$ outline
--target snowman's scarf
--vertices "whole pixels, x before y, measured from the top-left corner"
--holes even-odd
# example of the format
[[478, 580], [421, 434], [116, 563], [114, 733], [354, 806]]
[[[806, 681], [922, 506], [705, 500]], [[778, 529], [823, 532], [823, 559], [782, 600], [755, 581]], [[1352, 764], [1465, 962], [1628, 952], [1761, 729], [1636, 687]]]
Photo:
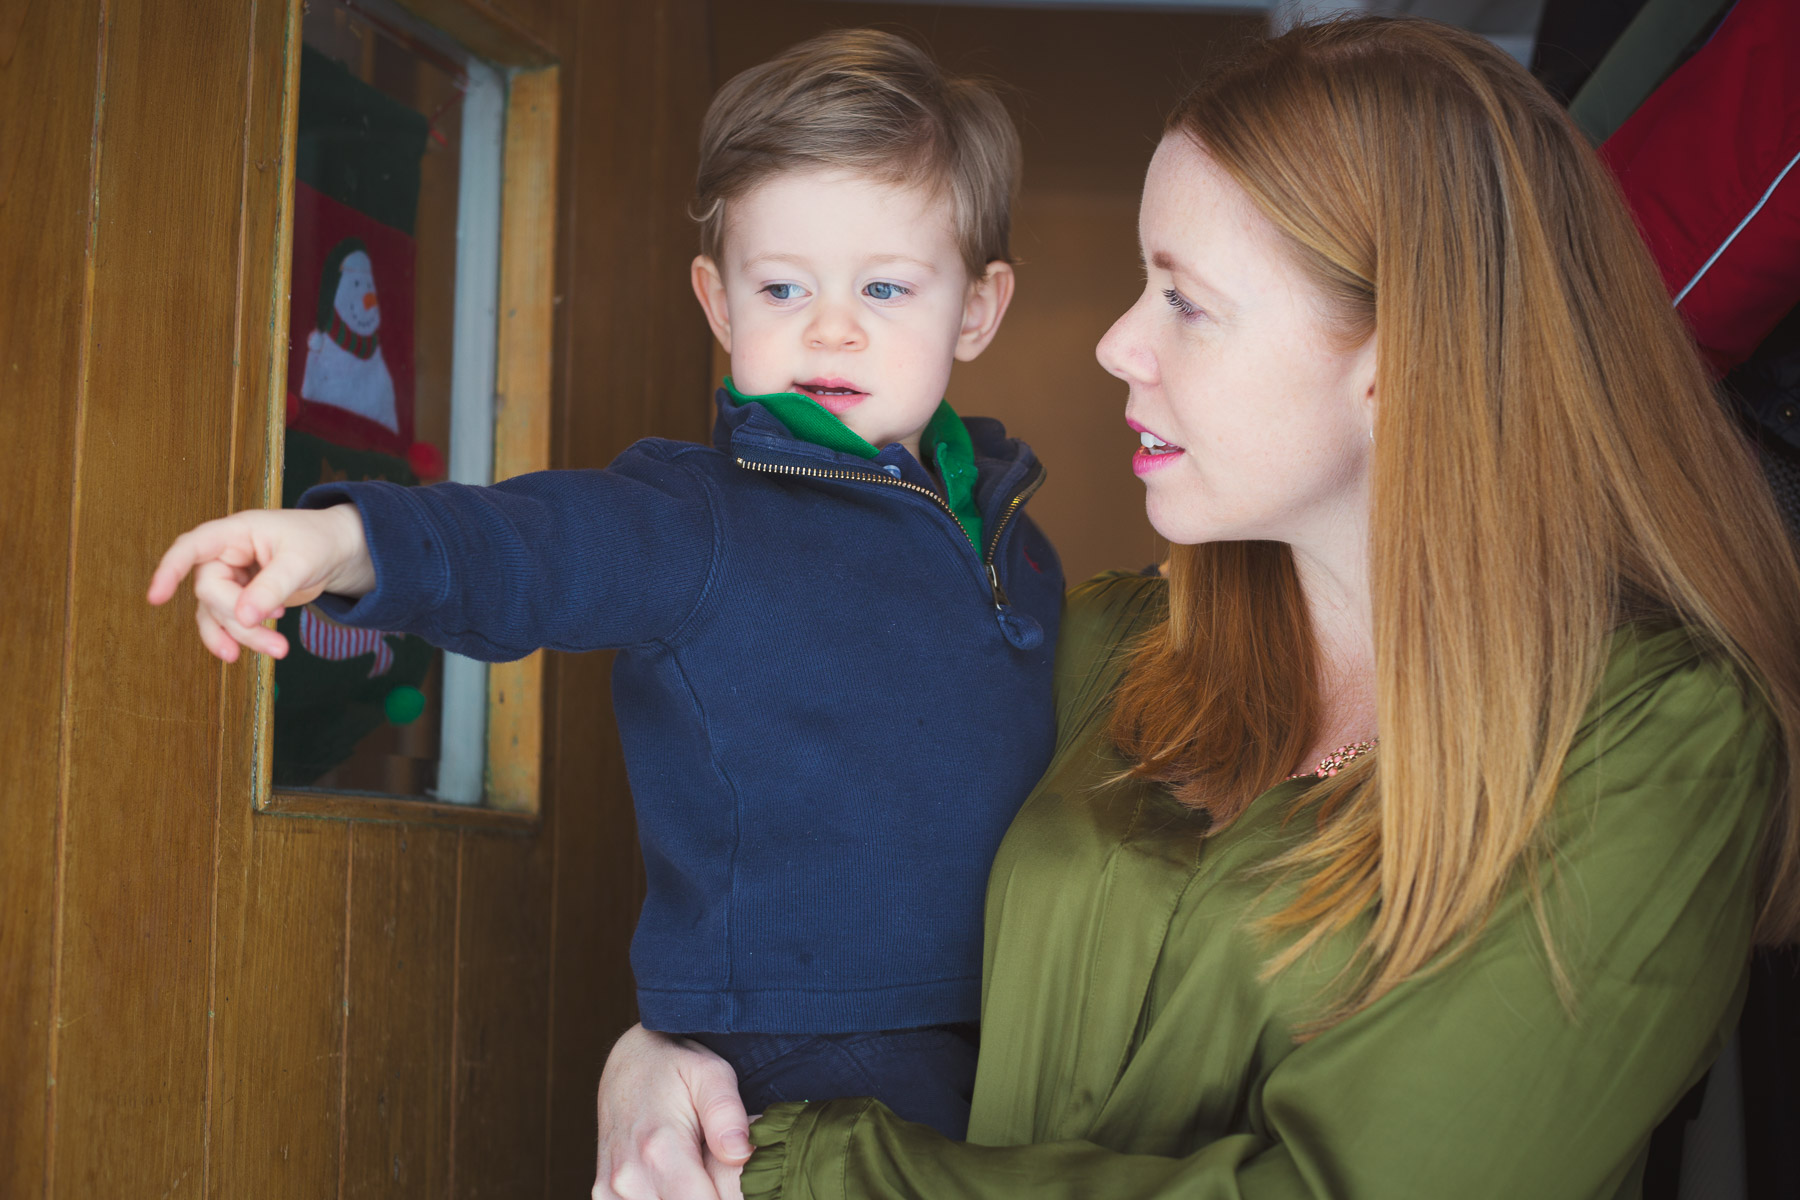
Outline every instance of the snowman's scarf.
[[345, 325], [340, 314], [334, 311], [328, 334], [332, 341], [359, 359], [366, 360], [372, 357], [379, 347], [379, 330], [366, 336], [357, 334]]

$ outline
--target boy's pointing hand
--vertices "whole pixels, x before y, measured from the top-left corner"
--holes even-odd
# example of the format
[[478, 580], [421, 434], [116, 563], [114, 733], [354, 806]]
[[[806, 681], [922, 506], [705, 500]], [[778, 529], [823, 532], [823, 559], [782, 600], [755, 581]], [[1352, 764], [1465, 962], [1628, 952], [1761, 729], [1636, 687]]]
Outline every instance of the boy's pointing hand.
[[356, 597], [374, 589], [375, 578], [357, 508], [347, 504], [320, 510], [248, 510], [200, 525], [178, 537], [157, 565], [146, 599], [158, 606], [173, 597], [182, 579], [192, 572], [200, 638], [209, 651], [226, 662], [236, 662], [240, 645], [281, 658], [288, 652], [287, 639], [261, 623], [280, 616], [287, 607], [308, 603], [324, 592]]

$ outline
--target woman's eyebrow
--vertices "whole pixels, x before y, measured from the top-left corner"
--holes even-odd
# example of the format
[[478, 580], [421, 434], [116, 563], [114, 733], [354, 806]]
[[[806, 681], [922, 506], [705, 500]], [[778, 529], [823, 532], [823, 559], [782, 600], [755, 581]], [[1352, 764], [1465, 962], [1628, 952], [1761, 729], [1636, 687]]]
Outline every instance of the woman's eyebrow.
[[1218, 301], [1227, 301], [1229, 297], [1204, 276], [1165, 250], [1157, 250], [1149, 256], [1149, 265], [1192, 283]]

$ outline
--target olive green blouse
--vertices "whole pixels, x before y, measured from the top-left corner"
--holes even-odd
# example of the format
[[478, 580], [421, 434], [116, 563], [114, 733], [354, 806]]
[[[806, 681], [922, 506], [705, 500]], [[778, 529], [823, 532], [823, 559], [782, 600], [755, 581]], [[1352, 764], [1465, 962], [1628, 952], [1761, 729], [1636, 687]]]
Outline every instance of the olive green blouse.
[[1310, 830], [1299, 781], [1276, 786], [1216, 835], [1156, 785], [1112, 781], [1123, 765], [1103, 732], [1127, 643], [1163, 613], [1161, 581], [1110, 575], [1070, 593], [1058, 663], [1059, 750], [1002, 844], [988, 888], [983, 1036], [968, 1143], [954, 1143], [865, 1099], [773, 1107], [751, 1130], [758, 1148], [742, 1178], [749, 1200], [835, 1200], [840, 1197], [1296, 1198], [1636, 1198], [1649, 1132], [1720, 1051], [1740, 1007], [1747, 972], [1758, 839], [1774, 789], [1775, 725], [1733, 669], [1676, 630], [1617, 633], [1602, 683], [1566, 763], [1546, 887], [1554, 945], [1576, 989], [1573, 1008], [1557, 996], [1524, 888], [1511, 892], [1469, 950], [1309, 1040], [1296, 1041], [1361, 929], [1353, 928], [1287, 972], [1264, 978], [1272, 944], [1252, 923], [1293, 895], [1293, 884], [1255, 871]]

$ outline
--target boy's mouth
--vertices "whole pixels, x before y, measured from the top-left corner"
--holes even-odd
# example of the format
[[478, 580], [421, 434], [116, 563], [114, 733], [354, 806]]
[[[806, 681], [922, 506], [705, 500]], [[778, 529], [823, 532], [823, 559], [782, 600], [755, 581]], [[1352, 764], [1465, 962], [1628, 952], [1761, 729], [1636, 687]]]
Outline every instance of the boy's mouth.
[[840, 415], [861, 402], [868, 394], [848, 381], [836, 377], [826, 378], [821, 377], [805, 381], [797, 381], [794, 385], [795, 390], [813, 399], [835, 415]]

